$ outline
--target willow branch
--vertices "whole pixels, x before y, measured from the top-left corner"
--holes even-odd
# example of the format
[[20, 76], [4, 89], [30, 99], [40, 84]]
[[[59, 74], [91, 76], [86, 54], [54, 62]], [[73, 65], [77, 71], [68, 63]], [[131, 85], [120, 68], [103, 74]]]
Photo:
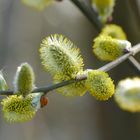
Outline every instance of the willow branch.
[[138, 71], [140, 74], [140, 64], [132, 55], [130, 58], [129, 56], [129, 61]]
[[[86, 5], [83, 1], [77, 0], [71, 0], [80, 10], [88, 19], [96, 28], [99, 33], [103, 27], [103, 25], [102, 24], [98, 18], [98, 16], [94, 9], [90, 6]], [[136, 59], [135, 61], [131, 56], [129, 59], [129, 60], [134, 67], [138, 70], [139, 73], [140, 71], [140, 63], [137, 61], [136, 63]]]
[[[107, 72], [108, 71], [114, 68], [123, 62], [127, 59], [130, 58], [130, 57], [136, 55], [139, 51], [140, 53], [140, 43], [136, 45], [131, 49], [131, 51], [130, 52], [125, 54], [114, 61], [111, 62], [98, 69], [99, 70]], [[32, 93], [40, 92], [44, 92], [44, 94], [47, 94], [48, 92], [61, 87], [77, 82], [84, 80], [88, 79], [87, 78], [87, 75], [85, 74], [78, 76], [74, 79], [66, 81], [63, 81], [63, 82], [48, 86], [44, 87], [37, 88], [32, 91]], [[0, 95], [13, 95], [14, 91], [10, 90], [6, 91], [0, 91]]]
[[92, 7], [86, 5], [85, 2], [84, 2], [80, 0], [71, 0], [81, 11], [88, 19], [96, 28], [98, 31], [99, 32], [100, 32], [103, 26], [99, 19], [98, 18], [97, 14], [93, 9]]

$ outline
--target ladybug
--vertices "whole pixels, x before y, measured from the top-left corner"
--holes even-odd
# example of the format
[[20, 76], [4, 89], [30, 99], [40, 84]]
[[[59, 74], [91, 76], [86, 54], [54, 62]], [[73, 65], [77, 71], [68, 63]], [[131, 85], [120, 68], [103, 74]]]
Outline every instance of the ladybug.
[[41, 108], [47, 105], [48, 103], [48, 98], [43, 95], [40, 99]]

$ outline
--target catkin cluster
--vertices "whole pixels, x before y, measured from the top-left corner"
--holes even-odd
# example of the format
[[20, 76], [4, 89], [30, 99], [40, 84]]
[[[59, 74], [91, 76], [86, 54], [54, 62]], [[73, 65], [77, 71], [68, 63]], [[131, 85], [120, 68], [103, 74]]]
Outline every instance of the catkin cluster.
[[119, 25], [112, 24], [108, 24], [110, 25], [106, 25], [102, 30], [98, 37], [97, 36], [94, 40], [93, 48], [93, 52], [97, 58], [98, 58], [103, 61], [112, 61], [123, 55], [125, 53], [130, 51], [131, 49], [131, 44], [130, 42], [126, 40], [126, 36], [124, 32], [121, 27], [117, 26]]
[[55, 83], [64, 81], [72, 79], [76, 79], [77, 76], [80, 77], [80, 75], [86, 74], [87, 76], [87, 80], [83, 81], [78, 81], [72, 84], [58, 89], [57, 91], [63, 95], [68, 96], [82, 96], [88, 91], [99, 100], [106, 100], [111, 97], [114, 93], [114, 85], [112, 81], [109, 77], [105, 72], [95, 71], [90, 72], [87, 70], [84, 71], [83, 64], [83, 60], [78, 48], [68, 39], [65, 37], [61, 35], [56, 34], [50, 36], [43, 40], [40, 49], [40, 55], [44, 68], [52, 74]]
[[[31, 120], [35, 115], [37, 111], [41, 106], [41, 105], [40, 101], [43, 94], [44, 93], [37, 93], [31, 94], [31, 92], [34, 88], [34, 81], [35, 81], [33, 69], [31, 67], [28, 63], [22, 63], [17, 69], [17, 71], [14, 80], [14, 95], [7, 96], [7, 97], [3, 99], [1, 103], [2, 105], [2, 109], [4, 117], [5, 118], [7, 122], [13, 123], [18, 122], [23, 122]], [[1, 74], [0, 80], [0, 84], [1, 90], [5, 90], [7, 89], [7, 85], [3, 77], [3, 80]]]
[[[40, 55], [42, 62], [43, 65], [46, 70], [50, 72], [54, 80], [54, 83], [58, 83], [65, 80], [75, 79], [76, 75], [81, 71], [83, 71], [83, 65], [84, 67], [83, 59], [80, 53], [80, 50], [68, 39], [62, 35], [54, 34], [56, 35], [52, 35], [44, 39], [41, 44], [40, 51]], [[86, 91], [86, 87], [85, 86], [84, 81], [80, 82], [79, 82], [63, 87], [58, 89], [57, 91], [62, 94], [66, 96], [80, 96], [84, 95]]]

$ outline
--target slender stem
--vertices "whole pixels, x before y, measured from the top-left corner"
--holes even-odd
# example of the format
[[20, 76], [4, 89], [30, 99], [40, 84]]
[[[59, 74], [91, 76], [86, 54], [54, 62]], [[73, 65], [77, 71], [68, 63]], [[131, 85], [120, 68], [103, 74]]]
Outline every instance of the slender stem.
[[112, 62], [107, 64], [104, 66], [98, 69], [106, 72], [112, 69], [127, 59], [131, 54], [129, 53], [127, 54], [126, 54], [119, 58], [114, 61], [112, 61]]
[[[40, 92], [44, 92], [44, 94], [47, 94], [48, 92], [61, 87], [77, 82], [84, 80], [88, 79], [87, 78], [87, 76], [88, 75], [85, 74], [81, 75], [79, 77], [79, 75], [74, 79], [66, 81], [63, 81], [63, 82], [48, 86], [44, 87], [37, 88], [32, 91], [32, 93]], [[121, 63], [123, 62], [130, 57], [133, 56], [139, 52], [140, 52], [140, 43], [136, 45], [135, 45], [129, 53], [125, 54], [119, 58], [114, 61], [109, 63], [98, 69], [99, 70], [105, 71], [106, 72], [112, 69], [117, 66]], [[13, 95], [13, 91], [11, 90], [7, 90], [9, 91], [0, 91], [0, 95]]]
[[114, 61], [112, 61], [112, 62], [107, 64], [104, 66], [100, 68], [99, 69], [99, 70], [106, 71], [106, 72], [112, 69], [127, 59], [128, 59], [135, 55], [139, 52], [140, 52], [140, 43], [136, 45], [135, 45], [130, 52], [125, 54]]
[[129, 57], [129, 63], [130, 61], [132, 65], [133, 63], [134, 68], [135, 66], [138, 71], [139, 73], [140, 71], [140, 63], [132, 56]]
[[[33, 93], [40, 92], [48, 93], [50, 91], [61, 87], [77, 82], [75, 81], [79, 81], [81, 80], [72, 79], [71, 80], [60, 82], [62, 83], [59, 83], [45, 87], [38, 88], [34, 90], [33, 89]], [[83, 79], [82, 78], [82, 80], [83, 80]]]
[[86, 5], [83, 1], [79, 0], [71, 0], [81, 11], [88, 19], [96, 28], [98, 31], [99, 32], [100, 32], [103, 26], [99, 19], [98, 18], [97, 14], [93, 9], [92, 7]]

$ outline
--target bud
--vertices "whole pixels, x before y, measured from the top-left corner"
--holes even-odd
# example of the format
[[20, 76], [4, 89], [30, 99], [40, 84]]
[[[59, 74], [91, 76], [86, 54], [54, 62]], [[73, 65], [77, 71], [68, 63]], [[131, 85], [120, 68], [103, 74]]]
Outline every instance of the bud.
[[89, 71], [87, 77], [86, 84], [87, 88], [91, 95], [92, 95], [98, 100], [108, 100], [114, 93], [114, 85], [112, 80], [108, 75], [108, 74], [102, 71], [96, 70], [91, 70], [93, 71]]
[[106, 61], [112, 61], [116, 59], [122, 55], [127, 51], [128, 53], [131, 49], [131, 43], [129, 41], [123, 40], [113, 39], [112, 37], [103, 35], [98, 36], [100, 37], [95, 38], [93, 47], [93, 51], [96, 56], [101, 60]]
[[128, 78], [119, 82], [116, 88], [116, 92], [114, 97], [116, 102], [121, 109], [131, 112], [140, 112], [140, 78]]
[[104, 23], [107, 22], [108, 18], [110, 18], [113, 12], [113, 9], [115, 4], [115, 0], [92, 0], [93, 8], [97, 11], [99, 15], [99, 19]]
[[102, 29], [101, 34], [102, 35], [111, 36], [113, 38], [124, 40], [128, 39], [127, 38], [125, 33], [121, 27], [117, 25], [113, 24], [109, 24], [107, 25]]
[[32, 67], [27, 63], [22, 63], [21, 66], [18, 67], [17, 70], [14, 81], [14, 90], [17, 95], [17, 93], [24, 96], [25, 96], [29, 94], [33, 90], [34, 86], [34, 80], [35, 82], [34, 73]]

